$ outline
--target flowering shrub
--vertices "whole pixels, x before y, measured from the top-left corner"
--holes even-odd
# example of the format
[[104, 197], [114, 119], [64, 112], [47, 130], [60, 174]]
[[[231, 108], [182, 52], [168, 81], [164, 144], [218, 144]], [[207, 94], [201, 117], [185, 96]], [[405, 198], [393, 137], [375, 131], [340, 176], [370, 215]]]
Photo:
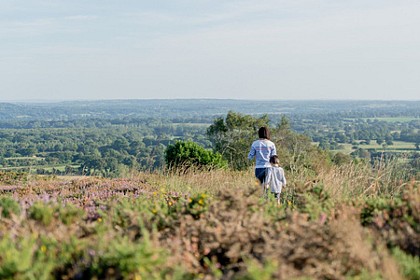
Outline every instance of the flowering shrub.
[[202, 213], [206, 212], [209, 202], [208, 195], [206, 194], [199, 194], [197, 195], [189, 198], [188, 201], [187, 206], [186, 204], [185, 214], [189, 214], [195, 218], [196, 219], [198, 219]]
[[8, 185], [12, 185], [24, 183], [27, 181], [27, 174], [22, 172], [1, 171], [0, 171], [0, 183], [2, 183]]

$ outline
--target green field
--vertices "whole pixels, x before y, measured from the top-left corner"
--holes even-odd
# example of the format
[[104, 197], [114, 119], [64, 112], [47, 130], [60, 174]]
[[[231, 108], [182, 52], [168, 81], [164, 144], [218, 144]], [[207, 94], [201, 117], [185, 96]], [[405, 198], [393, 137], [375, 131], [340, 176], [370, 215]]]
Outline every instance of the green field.
[[205, 127], [205, 128], [209, 127], [212, 123], [179, 123], [173, 122], [175, 123], [171, 123], [171, 125], [178, 126], [197, 127]]
[[[390, 145], [385, 148], [385, 150], [390, 151], [408, 151], [415, 150], [415, 143], [413, 142], [393, 141], [393, 145]], [[367, 145], [361, 145], [359, 146], [368, 149], [375, 149], [382, 150], [384, 149], [382, 145], [377, 144], [375, 141], [371, 141], [371, 143]]]
[[60, 164], [58, 165], [38, 165], [22, 166], [4, 167], [0, 168], [0, 170], [16, 170], [29, 169], [34, 171], [37, 169], [42, 169], [46, 171], [51, 171], [54, 169], [58, 170], [59, 171], [64, 171], [66, 166], [71, 166], [69, 167], [76, 168], [80, 166], [78, 165]]
[[38, 161], [45, 160], [45, 158], [41, 157], [31, 156], [33, 157], [7, 157], [3, 159], [8, 160], [33, 160]]
[[[413, 142], [393, 141], [393, 145], [386, 146], [385, 148], [381, 145], [377, 144], [373, 139], [370, 144], [359, 144], [358, 147], [366, 150], [371, 149], [377, 150], [378, 151], [399, 152], [411, 152], [416, 151], [415, 143]], [[348, 154], [355, 150], [351, 147], [355, 146], [352, 144], [346, 143], [344, 144], [340, 144], [341, 147], [342, 145], [342, 149], [334, 150], [332, 151], [346, 153]], [[314, 142], [313, 143], [314, 145], [318, 145], [320, 143]]]
[[411, 117], [379, 117], [375, 118], [363, 118], [366, 120], [374, 120], [390, 122], [409, 122], [415, 120], [420, 120], [419, 118]]

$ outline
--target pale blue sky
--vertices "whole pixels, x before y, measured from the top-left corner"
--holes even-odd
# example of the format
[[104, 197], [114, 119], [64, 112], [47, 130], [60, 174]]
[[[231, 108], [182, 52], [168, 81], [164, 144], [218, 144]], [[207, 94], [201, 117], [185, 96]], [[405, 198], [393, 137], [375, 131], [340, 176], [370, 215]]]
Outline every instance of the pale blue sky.
[[120, 1], [102, 0], [0, 0], [0, 101], [11, 100], [131, 99], [152, 98], [213, 98], [260, 99], [420, 99], [420, 0], [292, 0], [284, 1], [214, 0]]

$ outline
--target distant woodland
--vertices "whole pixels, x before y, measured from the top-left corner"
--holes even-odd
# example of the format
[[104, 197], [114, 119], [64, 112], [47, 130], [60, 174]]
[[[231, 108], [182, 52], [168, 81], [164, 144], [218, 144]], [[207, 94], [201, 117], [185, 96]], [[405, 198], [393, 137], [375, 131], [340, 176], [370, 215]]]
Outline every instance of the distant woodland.
[[[198, 99], [196, 100], [126, 100], [104, 101], [80, 101], [49, 103], [0, 103], [0, 168], [4, 171], [22, 171], [40, 174], [73, 175], [91, 175], [109, 177], [117, 177], [125, 174], [131, 170], [158, 170], [165, 167], [165, 153], [168, 147], [180, 141], [191, 141], [208, 150], [217, 150], [215, 141], [209, 128], [226, 120], [229, 115], [237, 117], [235, 126], [232, 130], [251, 130], [250, 135], [256, 136], [255, 127], [250, 126], [242, 120], [266, 120], [267, 124], [275, 130], [285, 125], [293, 132], [304, 137], [316, 148], [329, 154], [331, 160], [337, 159], [337, 154], [344, 158], [352, 160], [369, 160], [395, 158], [405, 162], [414, 170], [419, 170], [420, 140], [420, 101], [269, 101], [213, 100]], [[229, 161], [229, 155], [220, 152], [224, 158]], [[248, 143], [242, 143], [246, 154]]]

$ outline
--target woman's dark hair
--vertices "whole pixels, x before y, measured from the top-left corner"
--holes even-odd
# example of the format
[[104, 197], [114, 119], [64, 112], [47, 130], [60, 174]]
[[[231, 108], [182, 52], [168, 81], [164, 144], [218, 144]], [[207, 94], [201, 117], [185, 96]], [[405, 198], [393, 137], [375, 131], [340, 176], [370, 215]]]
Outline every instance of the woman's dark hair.
[[259, 138], [266, 139], [270, 139], [270, 133], [268, 128], [266, 127], [261, 127], [258, 132]]

